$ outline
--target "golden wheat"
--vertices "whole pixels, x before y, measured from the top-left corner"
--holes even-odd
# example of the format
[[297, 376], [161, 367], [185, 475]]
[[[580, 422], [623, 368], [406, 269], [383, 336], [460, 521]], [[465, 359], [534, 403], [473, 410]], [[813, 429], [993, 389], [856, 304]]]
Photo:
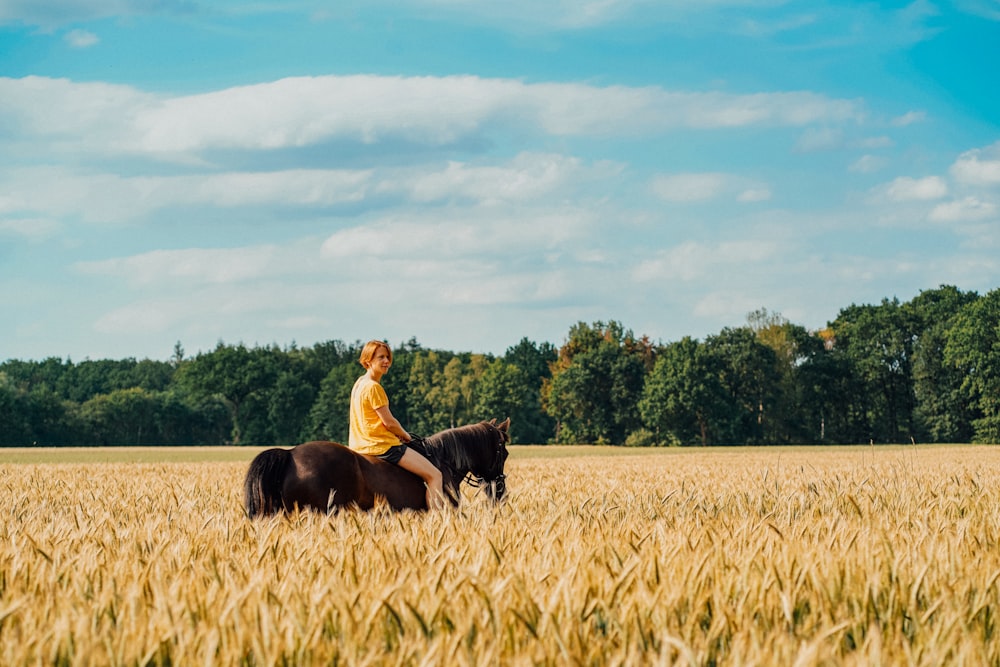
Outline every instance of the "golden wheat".
[[0, 536], [0, 665], [274, 665], [279, 664], [642, 665], [1000, 664], [1000, 564], [998, 507], [1000, 449], [981, 447], [891, 448], [671, 450], [617, 457], [531, 458], [514, 453], [508, 465], [511, 499], [497, 510], [470, 494], [459, 511], [436, 514], [346, 512], [333, 516], [305, 513], [250, 522], [242, 514], [240, 496], [245, 463], [0, 464], [4, 516]]

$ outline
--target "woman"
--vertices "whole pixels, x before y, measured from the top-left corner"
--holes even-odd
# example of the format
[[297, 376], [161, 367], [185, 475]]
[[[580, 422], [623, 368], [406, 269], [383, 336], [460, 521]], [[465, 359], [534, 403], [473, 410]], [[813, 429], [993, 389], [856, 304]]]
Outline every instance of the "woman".
[[426, 496], [428, 509], [438, 509], [444, 507], [444, 499], [441, 471], [421, 454], [406, 445], [412, 438], [390, 411], [388, 398], [380, 381], [392, 364], [392, 352], [388, 345], [382, 341], [372, 340], [365, 344], [360, 356], [360, 362], [367, 372], [358, 378], [351, 392], [349, 445], [351, 449], [363, 454], [372, 455], [399, 466], [421, 477], [427, 487]]

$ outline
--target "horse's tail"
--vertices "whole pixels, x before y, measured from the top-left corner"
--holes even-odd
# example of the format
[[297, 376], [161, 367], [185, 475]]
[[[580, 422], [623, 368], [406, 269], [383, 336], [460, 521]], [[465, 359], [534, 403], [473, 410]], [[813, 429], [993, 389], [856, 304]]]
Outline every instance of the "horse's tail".
[[251, 462], [246, 475], [244, 485], [244, 508], [250, 519], [260, 515], [271, 515], [283, 510], [282, 486], [291, 458], [291, 450], [272, 448], [259, 453]]

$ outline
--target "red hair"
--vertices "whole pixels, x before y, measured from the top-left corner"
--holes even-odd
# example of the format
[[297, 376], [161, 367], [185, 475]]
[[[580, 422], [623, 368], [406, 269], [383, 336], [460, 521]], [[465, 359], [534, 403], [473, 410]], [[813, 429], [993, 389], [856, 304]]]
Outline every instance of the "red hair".
[[391, 364], [393, 360], [392, 350], [386, 342], [378, 340], [371, 340], [366, 343], [361, 352], [359, 361], [362, 366], [367, 369], [379, 348], [384, 348], [387, 353]]

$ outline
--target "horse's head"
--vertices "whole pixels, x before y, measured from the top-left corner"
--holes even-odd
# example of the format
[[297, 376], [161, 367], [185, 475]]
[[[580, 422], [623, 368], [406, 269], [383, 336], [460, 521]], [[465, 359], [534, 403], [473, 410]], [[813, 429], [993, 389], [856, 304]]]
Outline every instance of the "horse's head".
[[505, 479], [504, 466], [509, 453], [506, 446], [510, 441], [509, 431], [510, 419], [508, 418], [503, 422], [497, 425], [495, 419], [481, 424], [486, 426], [492, 442], [487, 451], [487, 458], [483, 463], [483, 467], [472, 471], [485, 494], [494, 502], [498, 502], [504, 499], [507, 493]]
[[495, 420], [451, 428], [422, 440], [423, 453], [439, 468], [449, 473], [453, 489], [456, 493], [460, 483], [466, 481], [471, 485], [481, 488], [488, 497], [495, 502], [503, 499], [507, 492], [505, 480], [504, 467], [508, 455], [507, 444], [509, 440], [509, 418], [498, 425]]

